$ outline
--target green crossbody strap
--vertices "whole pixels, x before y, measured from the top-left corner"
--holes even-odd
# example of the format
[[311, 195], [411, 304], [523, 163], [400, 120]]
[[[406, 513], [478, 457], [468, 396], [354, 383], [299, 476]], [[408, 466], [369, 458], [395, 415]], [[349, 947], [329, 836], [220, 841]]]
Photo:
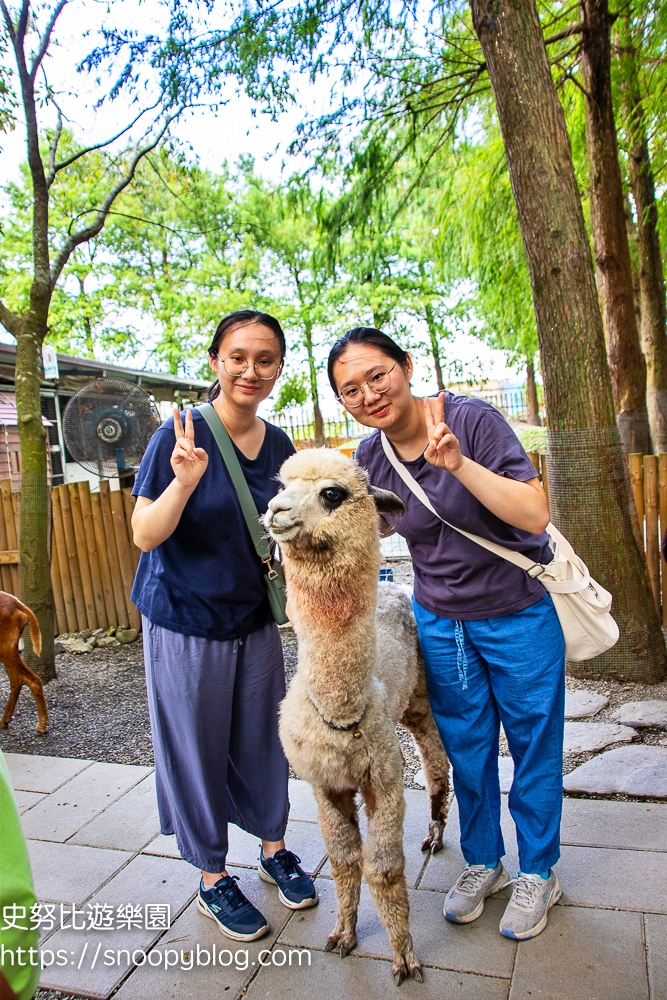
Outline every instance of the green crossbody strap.
[[257, 509], [229, 435], [222, 421], [212, 405], [207, 402], [197, 408], [208, 425], [214, 437], [235, 489], [244, 518], [257, 553], [267, 569], [266, 581], [268, 602], [275, 622], [279, 625], [287, 625], [289, 620], [286, 613], [286, 587], [284, 575], [280, 562], [272, 558], [269, 541], [264, 534]]
[[215, 439], [237, 494], [241, 509], [257, 553], [270, 570], [271, 554], [270, 545], [261, 526], [257, 509], [241, 467], [232, 442], [227, 430], [215, 409], [209, 402], [196, 407], [207, 423]]

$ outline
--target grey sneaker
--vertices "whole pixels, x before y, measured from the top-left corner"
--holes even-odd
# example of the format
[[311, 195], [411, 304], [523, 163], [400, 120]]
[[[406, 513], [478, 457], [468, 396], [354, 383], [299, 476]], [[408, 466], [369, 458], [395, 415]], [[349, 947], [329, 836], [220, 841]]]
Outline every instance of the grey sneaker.
[[555, 874], [551, 872], [549, 878], [545, 880], [538, 875], [525, 874], [520, 872], [512, 882], [514, 886], [513, 892], [499, 925], [500, 933], [505, 936], [517, 940], [528, 940], [540, 934], [547, 925], [548, 910], [562, 898], [562, 888]]
[[444, 915], [449, 921], [460, 924], [466, 924], [475, 920], [481, 915], [487, 897], [500, 890], [510, 883], [510, 877], [500, 861], [496, 868], [488, 868], [483, 865], [467, 866], [446, 896], [443, 911]]

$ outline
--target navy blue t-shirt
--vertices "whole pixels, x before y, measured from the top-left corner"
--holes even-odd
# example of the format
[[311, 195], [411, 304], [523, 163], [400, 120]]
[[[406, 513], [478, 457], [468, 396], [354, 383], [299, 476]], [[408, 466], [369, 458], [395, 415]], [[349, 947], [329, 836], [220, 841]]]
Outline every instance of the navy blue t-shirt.
[[[210, 429], [198, 411], [193, 410], [195, 445], [204, 448], [209, 458], [207, 469], [186, 504], [177, 527], [171, 536], [150, 552], [141, 554], [131, 598], [141, 613], [154, 623], [171, 631], [203, 638], [225, 640], [243, 638], [271, 620], [264, 577], [264, 568], [252, 542], [235, 490]], [[234, 446], [259, 514], [263, 515], [279, 488], [276, 476], [282, 464], [295, 451], [291, 441], [281, 429], [267, 422], [263, 444], [256, 459], [250, 460]], [[169, 461], [176, 441], [171, 417], [153, 435], [138, 472], [132, 495], [157, 500], [175, 477]]]

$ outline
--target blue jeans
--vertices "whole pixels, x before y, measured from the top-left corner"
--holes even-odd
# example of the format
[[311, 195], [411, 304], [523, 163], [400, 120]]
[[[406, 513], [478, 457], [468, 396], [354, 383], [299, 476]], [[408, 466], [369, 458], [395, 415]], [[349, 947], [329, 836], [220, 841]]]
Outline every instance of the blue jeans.
[[516, 826], [521, 870], [530, 873], [544, 872], [558, 861], [562, 804], [562, 767], [565, 683], [563, 634], [551, 597], [547, 596], [523, 611], [489, 619], [460, 621], [439, 617], [413, 601], [421, 648], [425, 660], [429, 695], [435, 720], [453, 767], [454, 786], [459, 807], [462, 851], [468, 864], [494, 865], [505, 853], [500, 823], [500, 792], [498, 768], [499, 733], [501, 720], [515, 767], [508, 805]]

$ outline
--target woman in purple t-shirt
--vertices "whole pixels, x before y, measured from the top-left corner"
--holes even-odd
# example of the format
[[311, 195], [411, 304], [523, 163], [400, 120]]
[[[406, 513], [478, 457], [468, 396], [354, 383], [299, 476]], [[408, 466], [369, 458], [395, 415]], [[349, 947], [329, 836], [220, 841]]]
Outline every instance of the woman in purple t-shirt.
[[329, 354], [328, 375], [339, 402], [362, 424], [377, 430], [360, 443], [355, 457], [368, 471], [372, 484], [398, 493], [407, 507], [396, 528], [406, 539], [414, 563], [414, 606], [434, 716], [453, 767], [465, 868], [445, 899], [444, 916], [453, 922], [467, 924], [481, 915], [486, 897], [511, 883], [501, 859], [505, 853], [500, 821], [499, 734], [502, 722], [515, 768], [508, 806], [516, 825], [520, 868], [499, 929], [503, 935], [521, 941], [535, 936], [545, 928], [549, 908], [560, 900], [562, 890], [552, 867], [559, 859], [565, 678], [564, 640], [553, 602], [538, 580], [442, 523], [410, 490], [383, 452], [380, 431], [384, 432], [399, 459], [428, 496], [438, 514], [453, 525], [524, 554], [540, 564], [552, 559], [545, 528], [550, 518], [546, 497], [530, 460], [502, 415], [485, 401], [446, 392], [423, 400], [411, 394], [412, 360], [390, 337], [372, 328], [354, 328], [337, 341]]

